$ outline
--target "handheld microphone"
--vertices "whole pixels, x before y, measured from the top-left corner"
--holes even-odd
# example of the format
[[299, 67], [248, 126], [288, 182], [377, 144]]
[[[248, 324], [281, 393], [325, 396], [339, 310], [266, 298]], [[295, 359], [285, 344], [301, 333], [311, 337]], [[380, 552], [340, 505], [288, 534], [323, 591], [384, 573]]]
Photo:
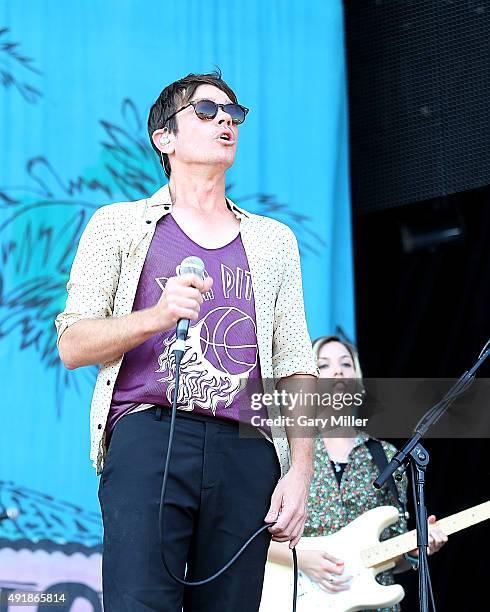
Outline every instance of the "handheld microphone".
[[1, 513], [0, 514], [0, 522], [5, 521], [3, 520], [9, 519], [15, 521], [18, 517], [20, 513], [18, 509], [16, 508], [7, 508], [6, 510]]
[[[202, 281], [204, 278], [205, 264], [199, 257], [194, 256], [190, 256], [185, 258], [179, 266], [177, 266], [176, 271], [177, 276], [181, 276], [185, 274], [192, 273], [199, 277]], [[176, 329], [176, 337], [177, 339], [173, 347], [173, 351], [185, 351], [185, 340], [187, 339], [190, 320], [188, 319], [180, 319], [177, 324]]]

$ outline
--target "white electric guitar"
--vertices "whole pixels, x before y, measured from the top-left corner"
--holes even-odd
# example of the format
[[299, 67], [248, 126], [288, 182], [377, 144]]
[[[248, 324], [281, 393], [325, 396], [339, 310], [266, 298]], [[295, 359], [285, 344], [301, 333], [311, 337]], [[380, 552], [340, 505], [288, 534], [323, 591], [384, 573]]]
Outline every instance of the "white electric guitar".
[[[333, 594], [327, 593], [305, 575], [301, 573], [298, 582], [297, 612], [352, 612], [365, 609], [373, 609], [391, 606], [401, 601], [404, 596], [404, 589], [399, 585], [382, 586], [375, 579], [376, 575], [395, 566], [394, 559], [416, 548], [416, 532], [412, 531], [381, 542], [378, 537], [384, 529], [397, 521], [399, 517], [398, 510], [393, 506], [382, 506], [368, 511], [337, 532], [328, 536], [318, 537], [303, 537], [296, 548], [306, 550], [324, 550], [345, 561], [344, 571], [353, 576], [350, 589]], [[266, 567], [262, 599], [260, 612], [288, 612], [292, 607], [293, 585], [293, 567], [267, 562]], [[490, 518], [490, 501], [481, 504], [438, 521], [433, 525], [440, 527], [448, 535]]]

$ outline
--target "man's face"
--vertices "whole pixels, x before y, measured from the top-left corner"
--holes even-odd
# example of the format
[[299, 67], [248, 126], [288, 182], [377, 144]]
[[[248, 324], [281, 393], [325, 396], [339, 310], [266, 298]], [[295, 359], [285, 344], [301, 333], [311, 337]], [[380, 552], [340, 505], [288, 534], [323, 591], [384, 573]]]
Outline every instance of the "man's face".
[[[178, 130], [177, 135], [170, 134], [172, 141], [170, 146], [175, 156], [170, 155], [172, 166], [175, 161], [180, 164], [205, 165], [220, 167], [224, 170], [228, 169], [234, 162], [238, 137], [238, 125], [234, 125], [230, 116], [219, 107], [216, 117], [210, 120], [202, 120], [196, 114], [193, 107], [189, 106], [176, 115]], [[222, 104], [227, 104], [232, 102], [225, 92], [214, 86], [207, 84], [202, 84], [196, 90], [191, 100], [207, 99]], [[228, 132], [229, 140], [220, 139], [224, 131]]]

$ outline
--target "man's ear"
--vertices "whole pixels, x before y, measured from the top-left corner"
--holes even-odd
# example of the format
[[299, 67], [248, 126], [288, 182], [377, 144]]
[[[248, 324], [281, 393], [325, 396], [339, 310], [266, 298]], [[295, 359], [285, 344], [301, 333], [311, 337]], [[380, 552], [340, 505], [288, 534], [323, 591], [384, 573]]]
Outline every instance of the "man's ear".
[[173, 135], [169, 132], [168, 128], [163, 128], [154, 131], [152, 135], [152, 140], [155, 146], [163, 153], [168, 154], [174, 152], [174, 139]]

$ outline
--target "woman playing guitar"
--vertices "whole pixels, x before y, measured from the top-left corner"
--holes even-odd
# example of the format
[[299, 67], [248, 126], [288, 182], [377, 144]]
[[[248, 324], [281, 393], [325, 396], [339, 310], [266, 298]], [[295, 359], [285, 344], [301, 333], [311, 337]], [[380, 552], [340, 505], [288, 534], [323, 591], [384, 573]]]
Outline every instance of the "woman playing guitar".
[[[368, 510], [382, 505], [393, 505], [400, 508], [400, 520], [394, 525], [385, 529], [381, 535], [381, 540], [393, 537], [407, 531], [405, 508], [407, 483], [406, 476], [394, 486], [376, 490], [371, 486], [379, 471], [374, 457], [384, 452], [389, 462], [397, 449], [388, 442], [375, 440], [362, 430], [343, 428], [341, 437], [317, 436], [314, 463], [314, 474], [309, 494], [307, 518], [304, 533], [304, 537], [323, 536], [336, 532]], [[356, 348], [334, 336], [324, 336], [312, 343], [317, 359], [321, 378], [327, 378], [334, 394], [348, 391], [363, 390], [362, 375]], [[344, 561], [323, 550], [297, 550], [299, 570], [329, 594], [350, 589], [352, 577], [344, 567]], [[377, 578], [382, 585], [394, 584], [393, 574], [408, 570], [416, 560], [418, 549], [397, 559], [395, 568], [381, 573]], [[285, 565], [292, 565], [291, 552], [285, 543], [271, 541], [268, 560]], [[438, 527], [433, 527], [429, 534], [429, 555], [439, 550], [448, 538]], [[391, 608], [379, 609], [384, 612], [400, 610], [399, 604]], [[437, 520], [432, 514], [429, 518], [430, 525]]]

